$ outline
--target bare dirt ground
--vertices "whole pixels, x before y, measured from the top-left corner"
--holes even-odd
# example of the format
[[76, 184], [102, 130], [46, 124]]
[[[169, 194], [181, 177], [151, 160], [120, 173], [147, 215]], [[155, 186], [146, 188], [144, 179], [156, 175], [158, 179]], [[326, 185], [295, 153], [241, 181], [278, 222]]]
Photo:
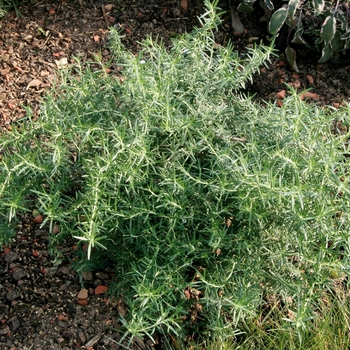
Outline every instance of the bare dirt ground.
[[[11, 123], [25, 116], [27, 108], [31, 108], [35, 117], [40, 117], [40, 100], [58, 77], [57, 70], [73, 62], [75, 56], [83, 61], [94, 59], [95, 55], [101, 55], [106, 63], [111, 57], [108, 48], [108, 34], [110, 26], [116, 26], [124, 32], [123, 44], [135, 53], [139, 50], [138, 42], [149, 34], [162, 38], [167, 45], [171, 43], [170, 39], [198, 25], [197, 16], [201, 13], [195, 0], [182, 1], [146, 0], [127, 0], [106, 2], [87, 0], [67, 0], [53, 1], [43, 0], [33, 2], [29, 5], [21, 7], [22, 17], [17, 17], [12, 11], [0, 20], [0, 128], [11, 129]], [[108, 267], [82, 274], [75, 272], [72, 262], [75, 252], [74, 242], [68, 240], [62, 248], [64, 253], [60, 258], [49, 255], [47, 229], [41, 228], [28, 217], [18, 226], [18, 234], [3, 250], [0, 257], [0, 349], [129, 349], [162, 348], [160, 340], [156, 339], [156, 343], [139, 339], [129, 346], [125, 341], [119, 344], [122, 334], [119, 314], [123, 315], [127, 310], [120, 300], [113, 299], [105, 292], [111, 280], [116, 277]], [[292, 72], [281, 55], [273, 58], [269, 68], [264, 68], [254, 78], [254, 82], [247, 87], [246, 93], [256, 94], [255, 99], [283, 102], [285, 83], [301, 91], [307, 88], [312, 90], [308, 98], [321, 105], [330, 104], [337, 107], [345, 101], [350, 101], [350, 62], [339, 65], [331, 63], [319, 65], [310, 53], [302, 51], [298, 54], [299, 73]], [[246, 30], [243, 35], [235, 35], [228, 15], [224, 15], [224, 20], [216, 36], [218, 44], [224, 45], [231, 39], [237, 50], [243, 51], [254, 40], [266, 39], [266, 23], [260, 22], [258, 14], [241, 17]], [[104, 6], [113, 4], [112, 8]]]

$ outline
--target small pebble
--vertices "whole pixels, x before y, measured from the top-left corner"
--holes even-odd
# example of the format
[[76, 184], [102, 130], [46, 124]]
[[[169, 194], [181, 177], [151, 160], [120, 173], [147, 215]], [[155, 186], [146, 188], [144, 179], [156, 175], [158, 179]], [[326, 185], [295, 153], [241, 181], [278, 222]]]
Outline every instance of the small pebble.
[[91, 271], [84, 271], [81, 273], [83, 280], [87, 281], [91, 281], [93, 279], [93, 275]]
[[7, 263], [11, 263], [18, 259], [18, 255], [14, 252], [10, 251], [9, 253], [4, 255], [4, 259]]
[[18, 293], [15, 291], [11, 291], [7, 293], [6, 294], [6, 298], [7, 300], [12, 302], [14, 300], [18, 297]]
[[109, 275], [103, 272], [99, 272], [101, 271], [97, 272], [96, 271], [96, 275], [99, 279], [103, 280], [105, 280], [109, 279]]
[[21, 323], [18, 317], [13, 317], [8, 321], [11, 331], [13, 332], [15, 331], [20, 327]]
[[16, 270], [12, 273], [12, 277], [17, 281], [21, 279], [21, 278], [25, 276], [25, 271], [22, 269], [18, 269]]
[[63, 328], [67, 328], [68, 327], [66, 322], [65, 322], [61, 320], [57, 320], [57, 323], [59, 327]]
[[8, 333], [9, 331], [10, 333], [10, 329], [9, 326], [6, 325], [6, 326], [0, 329], [0, 335], [4, 335]]
[[87, 299], [88, 297], [88, 290], [86, 289], [81, 289], [78, 294], [77, 297], [79, 299]]

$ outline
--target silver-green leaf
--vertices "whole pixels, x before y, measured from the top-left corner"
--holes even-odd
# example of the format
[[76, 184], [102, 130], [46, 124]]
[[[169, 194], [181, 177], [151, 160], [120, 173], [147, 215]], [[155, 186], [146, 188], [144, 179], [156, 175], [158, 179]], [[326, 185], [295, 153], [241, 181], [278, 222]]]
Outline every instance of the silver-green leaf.
[[266, 7], [267, 9], [272, 10], [274, 9], [274, 6], [272, 1], [270, 0], [264, 0], [260, 2], [263, 3]]
[[295, 50], [288, 46], [285, 51], [285, 54], [288, 62], [292, 70], [294, 70], [297, 74], [299, 71], [299, 70], [296, 63], [296, 54]]
[[302, 38], [303, 37], [295, 34], [291, 42], [294, 44], [301, 44], [305, 45], [306, 43], [306, 41]]
[[336, 19], [332, 16], [328, 16], [323, 23], [321, 28], [320, 35], [322, 39], [328, 42], [330, 42], [333, 38], [336, 32]]
[[315, 10], [315, 15], [318, 16], [323, 10], [325, 5], [325, 1], [323, 0], [312, 0], [313, 5]]
[[333, 52], [337, 52], [340, 51], [343, 46], [343, 42], [341, 40], [341, 34], [338, 32], [336, 32], [335, 36], [333, 38], [330, 43], [330, 46]]
[[244, 2], [242, 2], [238, 5], [237, 10], [238, 11], [242, 13], [250, 13], [254, 11], [253, 6], [252, 8], [252, 4]]
[[290, 0], [288, 4], [288, 18], [291, 20], [293, 20], [295, 15], [296, 10], [300, 2], [300, 0]]
[[320, 59], [319, 58], [318, 63], [323, 63], [329, 60], [329, 59], [332, 55], [333, 53], [331, 49], [330, 45], [326, 45], [322, 50], [322, 55]]
[[287, 8], [281, 7], [283, 8], [281, 8], [274, 12], [270, 20], [269, 25], [269, 32], [272, 34], [276, 34], [283, 25], [287, 17], [288, 11], [287, 13]]
[[244, 27], [240, 19], [238, 12], [236, 11], [231, 10], [231, 14], [232, 26], [235, 31], [241, 33], [243, 33], [244, 29]]

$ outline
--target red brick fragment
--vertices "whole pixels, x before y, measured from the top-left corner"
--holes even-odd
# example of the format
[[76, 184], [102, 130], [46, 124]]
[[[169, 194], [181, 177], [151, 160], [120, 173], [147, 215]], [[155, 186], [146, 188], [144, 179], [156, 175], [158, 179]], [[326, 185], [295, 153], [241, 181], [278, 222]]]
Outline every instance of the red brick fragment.
[[281, 99], [285, 98], [286, 92], [286, 90], [282, 90], [278, 92], [277, 93], [276, 95], [277, 99]]
[[104, 294], [108, 289], [108, 287], [103, 285], [99, 285], [101, 286], [97, 286], [95, 289], [95, 295]]
[[314, 84], [314, 80], [312, 76], [310, 75], [306, 75], [306, 78], [309, 84]]

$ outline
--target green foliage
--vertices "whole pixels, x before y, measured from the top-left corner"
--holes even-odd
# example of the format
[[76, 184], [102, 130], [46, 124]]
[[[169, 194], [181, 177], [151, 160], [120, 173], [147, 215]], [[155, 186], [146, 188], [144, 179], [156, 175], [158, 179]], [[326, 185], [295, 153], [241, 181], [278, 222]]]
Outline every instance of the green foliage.
[[[270, 294], [289, 301], [290, 314], [285, 314], [281, 326], [293, 330], [301, 340], [306, 327], [316, 316], [316, 306], [322, 289], [329, 284], [334, 273], [349, 270], [349, 175], [346, 160], [348, 135], [337, 131], [336, 124], [348, 129], [350, 106], [335, 110], [305, 104], [295, 93], [279, 108], [271, 104], [259, 106], [238, 92], [273, 52], [271, 48], [257, 47], [242, 59], [231, 47], [216, 47], [212, 30], [220, 24], [213, 5], [207, 2], [207, 11], [201, 18], [201, 27], [175, 40], [170, 51], [149, 37], [136, 57], [122, 46], [119, 34], [113, 28], [110, 39], [114, 60], [113, 65], [121, 74], [107, 75], [102, 64], [76, 64], [71, 71], [63, 72], [61, 85], [46, 99], [39, 121], [24, 120], [14, 124], [12, 132], [2, 132], [0, 136], [0, 222], [15, 224], [18, 217], [37, 208], [42, 215], [53, 246], [68, 235], [76, 237], [80, 246], [87, 244], [87, 255], [75, 264], [80, 271], [96, 259], [96, 264], [113, 264], [117, 278], [111, 292], [121, 297], [128, 309], [126, 315], [119, 315], [124, 325], [123, 337], [153, 336], [156, 332], [170, 335], [179, 342], [187, 338], [223, 340], [243, 335], [248, 323], [258, 317]], [[54, 226], [58, 224], [61, 232], [54, 234]]]
[[0, 18], [4, 16], [8, 10], [14, 9], [15, 10], [17, 15], [20, 16], [21, 14], [19, 8], [19, 6], [29, 2], [31, 0], [0, 0]]
[[[317, 350], [326, 350], [330, 348], [330, 343], [333, 350], [340, 350], [349, 348], [350, 344], [349, 336], [350, 306], [348, 295], [348, 283], [343, 283], [344, 276], [337, 280], [331, 285], [331, 289], [327, 290], [318, 301], [314, 319], [309, 323], [303, 334], [302, 340], [298, 338], [298, 333], [291, 328], [283, 326], [285, 316], [288, 312], [289, 305], [286, 303], [282, 306], [282, 300], [274, 299], [272, 304], [266, 307], [264, 311], [253, 321], [249, 321], [246, 326], [248, 335], [242, 342], [228, 345], [231, 345], [225, 349], [235, 349], [245, 350], [256, 349], [266, 350], [287, 349], [300, 350], [304, 349]], [[224, 349], [220, 344], [215, 344], [217, 349]]]
[[[274, 35], [279, 33], [281, 29], [284, 25], [288, 27], [287, 50], [291, 51], [290, 44], [302, 44], [310, 48], [321, 52], [320, 63], [327, 62], [331, 57], [338, 58], [342, 51], [345, 55], [346, 50], [350, 48], [350, 8], [349, 1], [345, 0], [334, 1], [316, 0], [310, 1], [294, 0], [290, 0], [277, 9], [275, 5], [276, 2], [269, 0], [264, 0], [259, 2], [266, 12], [265, 18], [269, 18], [269, 32]], [[256, 0], [244, 0], [238, 5], [238, 10], [245, 13], [254, 11], [253, 6]], [[287, 54], [287, 57], [292, 67], [295, 67], [295, 57]]]

